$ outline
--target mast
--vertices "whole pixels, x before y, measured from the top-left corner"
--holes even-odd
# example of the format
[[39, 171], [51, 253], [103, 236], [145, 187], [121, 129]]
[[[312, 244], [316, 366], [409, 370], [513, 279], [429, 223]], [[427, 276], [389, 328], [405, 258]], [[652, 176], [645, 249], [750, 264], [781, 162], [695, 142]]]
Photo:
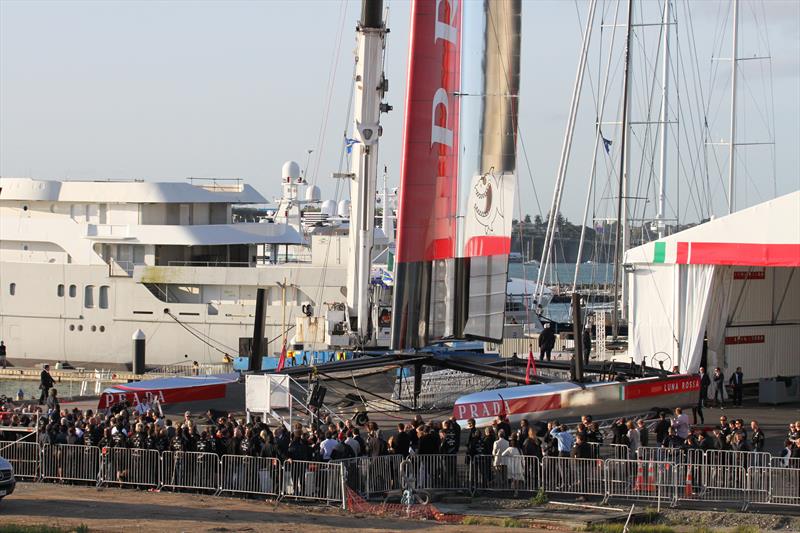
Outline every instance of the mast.
[[733, 213], [735, 209], [735, 157], [736, 135], [736, 101], [737, 95], [738, 47], [738, 16], [739, 0], [733, 0], [733, 13], [731, 71], [731, 101], [730, 120], [729, 163], [729, 173], [728, 180], [729, 198], [728, 213]]
[[556, 184], [548, 220], [548, 225], [542, 251], [542, 257], [537, 275], [536, 301], [540, 303], [543, 293], [546, 274], [552, 259], [553, 242], [557, 231], [557, 221], [564, 189], [564, 184], [567, 172], [576, 121], [582, 90], [582, 83], [585, 72], [591, 37], [593, 20], [596, 10], [596, 0], [592, 0], [590, 4], [582, 41], [582, 45], [578, 68], [572, 93], [570, 112], [561, 151]]
[[382, 222], [381, 227], [389, 243], [394, 242], [394, 227], [392, 217], [390, 202], [390, 197], [388, 185], [387, 167], [384, 166], [382, 199]]
[[383, 0], [363, 0], [361, 17], [357, 29], [357, 49], [355, 81], [354, 120], [353, 136], [356, 142], [352, 148], [351, 177], [351, 212], [349, 234], [350, 249], [347, 276], [347, 297], [350, 315], [357, 318], [357, 334], [363, 340], [368, 336], [369, 312], [369, 284], [374, 236], [379, 139], [381, 135], [380, 114], [391, 108], [381, 101], [388, 86], [383, 71], [386, 27], [383, 21]]
[[628, 170], [627, 157], [628, 109], [629, 103], [630, 52], [632, 37], [632, 26], [633, 0], [628, 0], [628, 15], [626, 29], [626, 43], [624, 57], [623, 92], [622, 118], [621, 122], [622, 126], [620, 148], [620, 167], [618, 193], [614, 265], [614, 292], [612, 312], [612, 339], [617, 340], [619, 328], [619, 308], [617, 301], [620, 294], [620, 289], [622, 284], [622, 305], [624, 306], [625, 297], [624, 292], [624, 275], [620, 272], [621, 262], [627, 243], [627, 193], [628, 183], [627, 174]]
[[[604, 82], [599, 112], [597, 116], [595, 138], [593, 150], [591, 168], [589, 174], [589, 180], [585, 202], [581, 227], [581, 232], [572, 288], [573, 294], [577, 289], [577, 281], [585, 243], [586, 227], [596, 172], [597, 162], [597, 154], [601, 139], [601, 125], [605, 110], [605, 106], [607, 101], [610, 67], [611, 69], [613, 46], [609, 52], [605, 69]], [[610, 42], [614, 42], [616, 33], [620, 3], [618, 1], [615, 7], [614, 16], [614, 20]]]
[[669, 62], [670, 0], [664, 0], [663, 23], [662, 62], [662, 101], [660, 117], [660, 150], [659, 183], [657, 224], [658, 238], [660, 239], [665, 236], [665, 210], [667, 151], [667, 140], [668, 132], [667, 128], [668, 104]]

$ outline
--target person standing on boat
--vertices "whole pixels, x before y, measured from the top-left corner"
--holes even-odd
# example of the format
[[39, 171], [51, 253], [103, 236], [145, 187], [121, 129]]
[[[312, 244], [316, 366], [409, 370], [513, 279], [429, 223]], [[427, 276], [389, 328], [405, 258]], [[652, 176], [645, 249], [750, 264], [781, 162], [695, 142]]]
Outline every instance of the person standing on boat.
[[45, 364], [42, 371], [40, 375], [40, 383], [39, 387], [41, 391], [39, 401], [39, 405], [43, 405], [47, 399], [49, 395], [49, 390], [54, 386], [55, 382], [53, 378], [50, 373], [50, 368], [49, 364]]
[[7, 365], [7, 350], [6, 346], [2, 340], [0, 340], [0, 365], [4, 369], [6, 369]]
[[591, 330], [590, 326], [586, 326], [583, 332], [582, 341], [583, 351], [585, 364], [589, 364], [590, 355], [592, 346]]
[[546, 356], [547, 361], [551, 361], [551, 352], [555, 345], [555, 335], [549, 323], [545, 323], [543, 331], [539, 334], [540, 361], [544, 361]]

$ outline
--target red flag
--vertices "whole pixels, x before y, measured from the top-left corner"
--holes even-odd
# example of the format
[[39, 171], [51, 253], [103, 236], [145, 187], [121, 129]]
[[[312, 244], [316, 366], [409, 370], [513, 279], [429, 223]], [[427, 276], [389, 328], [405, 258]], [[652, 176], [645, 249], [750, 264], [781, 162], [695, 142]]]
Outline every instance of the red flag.
[[276, 370], [277, 374], [283, 370], [285, 364], [287, 353], [286, 340], [284, 339], [280, 356], [278, 364]]
[[526, 374], [525, 381], [526, 385], [530, 384], [530, 380], [531, 370], [533, 370], [533, 375], [535, 376], [537, 374], [532, 347], [529, 352], [526, 370]]

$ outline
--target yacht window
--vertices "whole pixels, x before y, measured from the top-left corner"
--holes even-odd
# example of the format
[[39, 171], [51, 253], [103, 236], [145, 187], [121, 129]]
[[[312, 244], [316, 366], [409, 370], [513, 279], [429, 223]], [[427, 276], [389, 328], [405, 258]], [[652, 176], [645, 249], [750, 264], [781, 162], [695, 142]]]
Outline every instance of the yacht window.
[[76, 285], [72, 284], [69, 287], [69, 296], [72, 298], [76, 297], [77, 290]]
[[108, 296], [109, 286], [101, 286], [99, 292], [99, 307], [102, 309], [108, 309]]
[[57, 291], [58, 298], [59, 297], [63, 297], [65, 293], [65, 289], [64, 284], [58, 284]]
[[16, 292], [16, 283], [12, 282], [9, 286], [9, 294], [12, 296], [14, 296]]
[[94, 308], [94, 286], [92, 285], [85, 286], [84, 299], [84, 308]]

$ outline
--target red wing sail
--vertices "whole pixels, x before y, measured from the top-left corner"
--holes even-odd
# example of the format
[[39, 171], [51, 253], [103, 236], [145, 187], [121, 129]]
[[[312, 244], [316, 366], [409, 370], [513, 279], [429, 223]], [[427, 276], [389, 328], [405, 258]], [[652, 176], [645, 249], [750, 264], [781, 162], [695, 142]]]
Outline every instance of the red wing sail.
[[420, 348], [432, 341], [448, 338], [470, 338], [496, 340], [502, 338], [508, 259], [515, 184], [517, 99], [519, 82], [520, 0], [487, 0], [483, 2], [462, 2], [458, 0], [413, 0], [401, 178], [392, 339], [394, 349]]

